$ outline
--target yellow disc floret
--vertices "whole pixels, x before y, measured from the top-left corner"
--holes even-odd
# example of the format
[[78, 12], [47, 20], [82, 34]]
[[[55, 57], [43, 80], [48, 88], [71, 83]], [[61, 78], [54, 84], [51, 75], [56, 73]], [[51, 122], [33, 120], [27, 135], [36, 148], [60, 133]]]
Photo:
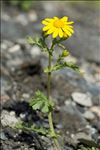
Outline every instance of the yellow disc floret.
[[52, 34], [52, 37], [55, 38], [58, 36], [61, 38], [67, 38], [71, 36], [72, 36], [73, 32], [74, 34], [73, 26], [70, 24], [73, 24], [72, 20], [71, 22], [68, 22], [68, 17], [64, 16], [63, 18], [53, 17], [55, 18], [47, 18], [42, 21], [42, 24], [46, 25], [43, 27], [43, 32], [47, 33], [45, 34], [48, 35]]
[[60, 19], [55, 21], [54, 21], [53, 25], [57, 28], [61, 28], [64, 27], [64, 22]]

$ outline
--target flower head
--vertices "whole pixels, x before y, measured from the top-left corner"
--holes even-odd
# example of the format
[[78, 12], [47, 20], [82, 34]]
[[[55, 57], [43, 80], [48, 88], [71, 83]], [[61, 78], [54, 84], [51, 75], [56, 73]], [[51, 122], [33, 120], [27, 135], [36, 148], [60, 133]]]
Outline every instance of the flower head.
[[69, 54], [70, 53], [66, 50], [65, 49], [62, 53], [62, 57], [67, 57]]
[[73, 32], [74, 34], [73, 26], [71, 24], [75, 23], [73, 21], [69, 22], [68, 21], [68, 17], [65, 16], [61, 18], [56, 17], [52, 18], [47, 18], [42, 21], [42, 24], [46, 25], [43, 27], [43, 33], [44, 31], [46, 35], [52, 34], [52, 37], [55, 38], [59, 36], [61, 38], [67, 38], [71, 36], [72, 36]]

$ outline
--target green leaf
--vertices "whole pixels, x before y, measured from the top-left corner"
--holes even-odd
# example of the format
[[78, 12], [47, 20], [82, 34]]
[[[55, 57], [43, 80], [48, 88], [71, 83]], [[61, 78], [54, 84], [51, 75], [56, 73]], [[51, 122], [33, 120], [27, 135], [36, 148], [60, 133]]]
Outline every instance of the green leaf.
[[34, 38], [30, 36], [27, 37], [27, 42], [32, 45], [36, 45], [41, 48], [42, 51], [49, 52], [49, 51], [46, 44], [44, 39], [36, 37], [37, 38]]
[[49, 132], [49, 130], [42, 127], [37, 127], [33, 125], [34, 126], [31, 126], [30, 130], [31, 128], [31, 130], [41, 134], [43, 135], [47, 135]]
[[17, 123], [15, 127], [15, 128], [20, 129], [22, 129], [24, 131], [34, 131], [40, 134], [45, 135], [49, 135], [49, 129], [46, 129], [42, 127], [38, 127], [37, 125], [33, 124], [29, 125], [31, 124], [25, 124], [27, 123], [20, 121], [22, 122]]
[[43, 101], [38, 101], [38, 103], [36, 103], [31, 107], [35, 110], [40, 109], [41, 108], [43, 103], [41, 102]]
[[30, 105], [33, 109], [34, 110], [40, 110], [44, 113], [48, 113], [49, 112], [53, 109], [54, 105], [52, 101], [47, 99], [47, 98], [42, 92], [38, 91], [34, 94], [36, 95], [30, 100]]
[[36, 43], [34, 39], [32, 38], [34, 37], [28, 36], [27, 35], [26, 39], [28, 43], [34, 45]]
[[67, 67], [72, 69], [79, 73], [80, 73], [79, 67], [75, 64], [72, 62], [60, 62], [62, 63], [57, 63], [57, 64], [51, 67], [51, 69], [47, 68], [44, 69], [45, 74], [46, 73], [56, 71], [64, 68]]

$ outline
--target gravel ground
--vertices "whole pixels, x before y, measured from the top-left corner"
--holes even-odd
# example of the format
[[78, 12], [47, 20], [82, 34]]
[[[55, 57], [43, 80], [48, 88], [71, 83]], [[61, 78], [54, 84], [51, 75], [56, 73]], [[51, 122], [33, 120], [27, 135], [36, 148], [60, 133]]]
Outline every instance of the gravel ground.
[[[25, 35], [30, 33], [33, 28], [28, 27], [28, 23], [34, 20], [35, 24], [35, 32], [39, 34], [40, 27], [38, 22], [40, 18], [39, 19], [38, 13], [40, 12], [43, 14], [44, 11], [50, 13], [53, 6], [50, 9], [50, 3], [45, 3], [42, 7], [38, 7], [27, 14], [24, 12], [20, 14], [20, 10], [14, 9], [9, 10], [9, 8], [5, 9], [6, 7], [3, 8], [2, 17], [2, 29], [1, 50], [1, 80], [0, 80], [2, 88], [1, 89], [1, 132], [0, 130], [1, 146], [2, 150], [54, 150], [52, 140], [44, 136], [38, 134], [34, 132], [27, 132], [20, 130], [12, 128], [18, 122], [22, 120], [26, 122], [34, 122], [38, 126], [44, 125], [48, 129], [48, 122], [47, 117], [42, 116], [39, 111], [33, 111], [29, 105], [29, 100], [34, 94], [37, 89], [42, 90], [46, 95], [47, 83], [46, 85], [47, 77], [43, 72], [43, 68], [47, 65], [47, 57], [45, 54], [41, 54], [41, 50], [35, 46], [31, 47], [25, 40]], [[83, 146], [93, 147], [98, 147], [98, 150], [100, 149], [100, 84], [100, 67], [99, 62], [97, 57], [94, 57], [90, 62], [88, 56], [83, 58], [79, 57], [75, 57], [75, 55], [68, 58], [78, 63], [81, 69], [85, 72], [83, 77], [69, 69], [65, 69], [58, 72], [56, 72], [52, 75], [51, 88], [51, 95], [56, 105], [53, 116], [54, 118], [54, 125], [57, 132], [61, 132], [61, 137], [59, 138], [59, 142], [64, 150], [77, 150]], [[61, 11], [64, 6], [60, 7], [60, 6], [56, 4], [55, 11], [52, 13], [57, 14], [56, 9]], [[3, 30], [4, 24], [10, 28], [10, 30], [6, 29], [7, 33]], [[22, 32], [17, 31], [22, 28]], [[90, 50], [94, 51], [93, 46]], [[71, 38], [69, 42], [69, 48], [70, 46]], [[70, 10], [68, 9], [69, 14], [71, 14]], [[95, 42], [96, 49], [98, 47]], [[12, 34], [10, 31], [12, 27]]]

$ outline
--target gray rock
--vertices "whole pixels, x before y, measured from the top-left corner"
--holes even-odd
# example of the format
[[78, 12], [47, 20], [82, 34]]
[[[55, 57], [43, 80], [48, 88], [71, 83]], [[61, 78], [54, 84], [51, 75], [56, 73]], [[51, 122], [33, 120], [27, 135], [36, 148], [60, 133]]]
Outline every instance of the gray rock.
[[74, 143], [78, 143], [78, 139], [82, 139], [91, 140], [91, 136], [83, 132], [80, 132], [72, 135], [73, 141]]
[[36, 46], [33, 46], [30, 51], [30, 53], [32, 56], [34, 58], [38, 56], [40, 56], [41, 52], [40, 48]]
[[58, 122], [61, 122], [63, 127], [62, 132], [63, 130], [65, 134], [68, 130], [70, 134], [78, 131], [84, 128], [85, 129], [86, 124], [87, 126], [87, 122], [82, 115], [77, 109], [75, 105], [76, 104], [74, 104], [71, 102], [66, 102], [64, 106], [62, 106], [60, 112], [59, 111], [59, 116], [55, 115], [57, 116], [53, 116], [55, 117], [54, 120]]
[[94, 113], [100, 118], [100, 106], [94, 106], [90, 108], [90, 111]]
[[4, 132], [2, 130], [0, 133], [0, 139], [3, 140], [7, 140], [7, 138]]
[[89, 107], [93, 106], [92, 105], [91, 95], [88, 93], [84, 94], [86, 93], [75, 92], [73, 93], [72, 94], [72, 99], [77, 103], [83, 106]]
[[12, 47], [10, 47], [8, 51], [11, 53], [12, 53], [16, 52], [20, 50], [20, 45], [17, 44]]
[[95, 116], [92, 112], [87, 110], [83, 115], [87, 120], [92, 120], [96, 117]]
[[17, 117], [16, 119], [15, 112], [13, 112], [13, 111], [9, 113], [8, 111], [4, 110], [3, 110], [1, 114], [1, 122], [2, 126], [6, 127], [7, 126], [15, 127], [13, 126], [17, 125], [15, 124], [19, 122], [19, 120]]

